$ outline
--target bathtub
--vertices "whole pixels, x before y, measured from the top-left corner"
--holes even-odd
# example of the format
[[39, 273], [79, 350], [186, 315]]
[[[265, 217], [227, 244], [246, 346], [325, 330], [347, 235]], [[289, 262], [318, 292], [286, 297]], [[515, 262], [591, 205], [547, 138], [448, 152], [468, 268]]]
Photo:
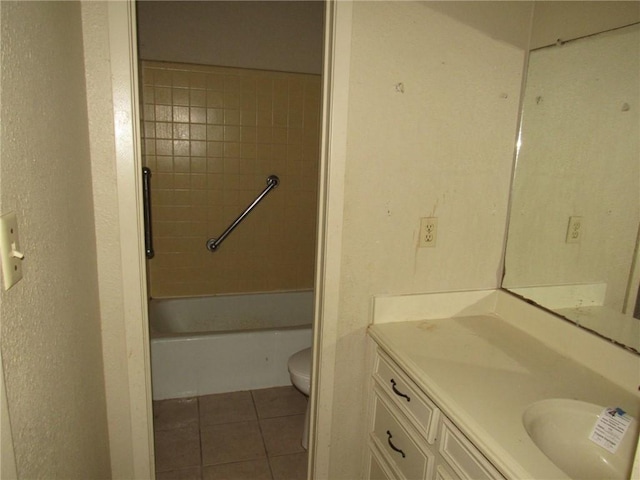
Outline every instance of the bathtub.
[[309, 291], [167, 299], [151, 299], [149, 306], [153, 399], [158, 400], [290, 385], [287, 362], [290, 355], [311, 345], [311, 328], [313, 317], [313, 292]]

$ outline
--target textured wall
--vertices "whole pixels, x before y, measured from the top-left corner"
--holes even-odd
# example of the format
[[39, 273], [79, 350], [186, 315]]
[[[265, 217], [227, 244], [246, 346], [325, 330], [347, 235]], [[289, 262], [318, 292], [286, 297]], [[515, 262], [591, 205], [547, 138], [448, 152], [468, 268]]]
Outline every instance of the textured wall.
[[[496, 288], [499, 284], [524, 56], [523, 50], [493, 38], [459, 20], [465, 12], [458, 8], [455, 20], [429, 7], [429, 2], [354, 2], [342, 253], [338, 334], [331, 446], [331, 479], [359, 478], [366, 428], [365, 416], [360, 413], [370, 386], [367, 376], [366, 335], [372, 295]], [[531, 6], [526, 2], [481, 2], [493, 33], [503, 27], [511, 32], [513, 21], [528, 29]], [[436, 215], [440, 221], [436, 248], [417, 249], [419, 218]], [[472, 16], [476, 5], [467, 12]]]
[[[316, 236], [320, 98], [320, 76], [161, 62], [143, 62], [142, 79], [144, 162], [152, 171], [152, 210], [155, 257], [148, 262], [152, 297], [184, 296], [309, 289], [313, 287], [313, 273]], [[220, 236], [266, 186], [266, 177], [272, 174], [280, 177], [280, 184], [263, 199], [212, 255], [205, 247], [206, 239]]]
[[323, 1], [149, 1], [137, 2], [140, 58], [147, 60], [154, 60], [305, 73], [320, 74], [322, 67]]
[[2, 119], [1, 198], [2, 212], [15, 211], [18, 216], [22, 248], [25, 253], [23, 280], [10, 290], [1, 292], [2, 329], [0, 338], [18, 471], [20, 478], [110, 478], [104, 383], [101, 350], [95, 243], [80, 9], [78, 2], [2, 2], [2, 96], [1, 115]]

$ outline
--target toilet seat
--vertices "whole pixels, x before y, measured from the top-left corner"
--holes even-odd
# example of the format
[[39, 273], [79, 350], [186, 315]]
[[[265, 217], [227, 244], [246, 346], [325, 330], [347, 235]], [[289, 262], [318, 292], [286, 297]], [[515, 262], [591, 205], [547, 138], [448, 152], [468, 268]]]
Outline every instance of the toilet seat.
[[309, 347], [296, 353], [289, 358], [288, 365], [288, 369], [292, 378], [293, 383], [304, 393], [308, 395], [310, 388], [310, 381], [311, 359], [312, 349]]
[[[309, 397], [310, 391], [310, 377], [312, 358], [312, 348], [310, 347], [291, 355], [288, 361], [288, 368], [293, 385], [305, 395]], [[302, 447], [306, 450], [308, 449], [310, 404], [307, 402], [304, 426], [301, 442]]]

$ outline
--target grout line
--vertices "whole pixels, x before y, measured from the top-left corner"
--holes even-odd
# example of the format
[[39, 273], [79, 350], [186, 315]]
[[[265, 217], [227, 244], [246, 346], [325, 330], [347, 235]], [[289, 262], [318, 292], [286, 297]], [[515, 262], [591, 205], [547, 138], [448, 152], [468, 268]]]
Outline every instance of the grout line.
[[203, 439], [201, 428], [202, 428], [201, 424], [200, 405], [200, 396], [197, 396], [196, 399], [197, 414], [198, 432], [199, 437], [200, 459], [200, 476], [202, 479], [203, 473], [204, 463], [203, 452], [202, 437]]
[[274, 475], [273, 470], [271, 464], [269, 453], [267, 449], [267, 446], [265, 441], [264, 434], [259, 416], [257, 409], [254, 393], [254, 390], [250, 390], [250, 392], [257, 420], [263, 446], [265, 453], [270, 474], [272, 480], [274, 480]]

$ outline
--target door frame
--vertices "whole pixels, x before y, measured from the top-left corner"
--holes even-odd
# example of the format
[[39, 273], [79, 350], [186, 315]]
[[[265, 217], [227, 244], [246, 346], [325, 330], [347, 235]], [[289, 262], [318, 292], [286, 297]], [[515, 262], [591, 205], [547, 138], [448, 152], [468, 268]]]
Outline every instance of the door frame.
[[[142, 196], [140, 133], [140, 121], [138, 97], [138, 68], [135, 0], [107, 2], [113, 110], [116, 178], [118, 202], [119, 236], [122, 279], [123, 315], [126, 371], [129, 397], [128, 412], [119, 412], [120, 415], [128, 415], [130, 431], [109, 432], [111, 444], [125, 443], [131, 445], [130, 458], [111, 458], [111, 463], [128, 464], [133, 478], [155, 478], [154, 447], [148, 313]], [[105, 368], [119, 368], [108, 365], [105, 361]], [[111, 392], [117, 395], [126, 392]]]
[[[324, 50], [319, 204], [315, 282], [316, 288], [313, 327], [313, 350], [308, 479], [329, 479], [333, 394], [338, 324], [346, 152], [352, 1], [325, 0]], [[138, 68], [135, 0], [108, 2], [110, 47], [116, 152], [117, 182], [126, 335], [132, 454], [134, 478], [154, 478], [154, 464], [151, 379], [148, 328], [147, 292], [141, 185], [140, 119], [138, 103]]]
[[325, 0], [324, 55], [323, 74], [321, 150], [318, 210], [314, 322], [312, 376], [310, 403], [309, 479], [330, 479], [330, 453], [333, 411], [334, 379], [336, 368], [336, 351], [338, 335], [344, 197], [346, 157], [352, 13], [352, 1]]

